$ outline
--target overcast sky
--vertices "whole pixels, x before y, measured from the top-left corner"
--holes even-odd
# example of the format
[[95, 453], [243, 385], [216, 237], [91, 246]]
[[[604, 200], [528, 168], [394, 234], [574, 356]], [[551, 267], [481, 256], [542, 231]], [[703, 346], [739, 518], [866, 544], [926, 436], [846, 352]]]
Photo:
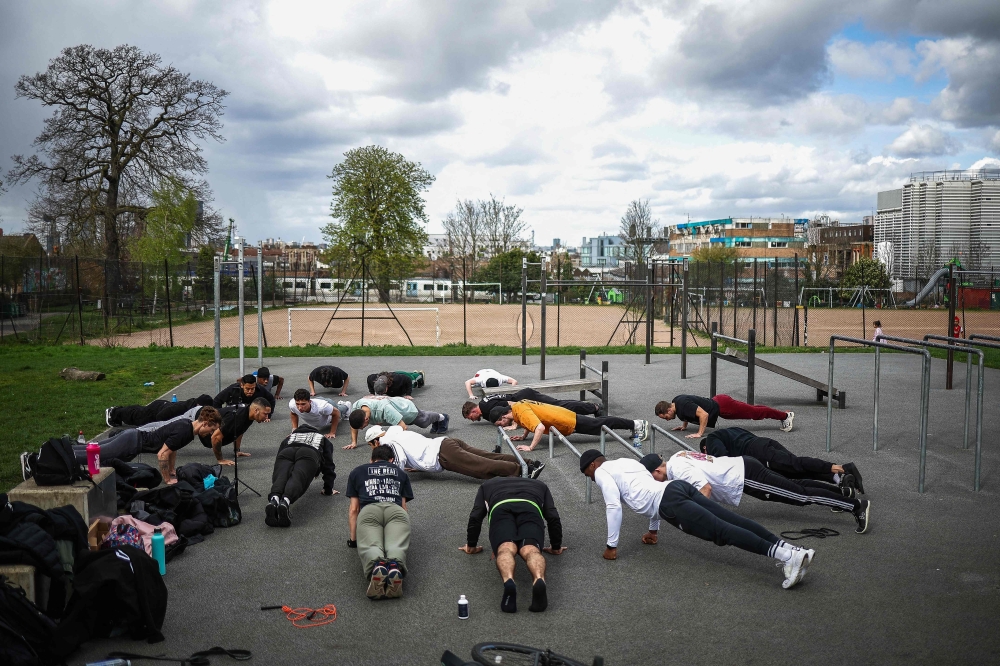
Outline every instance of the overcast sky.
[[[437, 178], [426, 199], [432, 234], [458, 198], [485, 198], [491, 193], [521, 207], [540, 244], [556, 237], [571, 245], [600, 232], [615, 233], [629, 200], [647, 197], [661, 223], [746, 215], [809, 217], [824, 212], [855, 223], [875, 205], [876, 191], [900, 186], [911, 171], [1000, 166], [1000, 3], [996, 0], [750, 0], [650, 2], [593, 0], [408, 2], [291, 1], [141, 1], [31, 2], [0, 0], [0, 174], [11, 168], [10, 155], [27, 153], [48, 112], [36, 102], [13, 98], [17, 77], [42, 71], [63, 47], [86, 43], [105, 48], [126, 43], [160, 54], [166, 63], [229, 90], [222, 143], [205, 146], [217, 206], [250, 239], [321, 240], [319, 228], [329, 220], [331, 168], [353, 147], [377, 143], [423, 164]], [[11, 188], [0, 199], [0, 217], [7, 232], [20, 230], [33, 186]]]

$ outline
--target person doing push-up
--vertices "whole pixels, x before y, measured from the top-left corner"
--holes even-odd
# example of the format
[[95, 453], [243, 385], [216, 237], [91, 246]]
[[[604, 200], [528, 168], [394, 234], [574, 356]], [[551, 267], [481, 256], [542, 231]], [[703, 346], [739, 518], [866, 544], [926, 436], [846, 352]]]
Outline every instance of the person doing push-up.
[[794, 412], [787, 412], [760, 405], [751, 405], [720, 394], [711, 398], [689, 395], [678, 395], [671, 401], [659, 401], [654, 408], [654, 412], [657, 417], [669, 421], [676, 416], [683, 422], [672, 430], [685, 431], [689, 422], [699, 424], [698, 432], [685, 436], [689, 438], [703, 438], [706, 427], [714, 427], [719, 417], [729, 420], [738, 419], [761, 420], [767, 419], [780, 421], [780, 430], [787, 432], [791, 431], [793, 426]]

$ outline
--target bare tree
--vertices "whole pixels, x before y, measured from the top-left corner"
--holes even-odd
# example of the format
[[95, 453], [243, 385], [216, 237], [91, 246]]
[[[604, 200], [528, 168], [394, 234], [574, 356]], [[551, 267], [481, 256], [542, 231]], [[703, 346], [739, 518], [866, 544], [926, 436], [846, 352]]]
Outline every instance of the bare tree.
[[452, 256], [469, 257], [469, 263], [468, 267], [474, 282], [475, 268], [480, 256], [483, 243], [484, 227], [483, 214], [479, 203], [467, 199], [457, 201], [455, 210], [447, 215], [443, 223], [448, 238], [449, 250]]
[[200, 184], [193, 180], [208, 170], [199, 142], [210, 138], [222, 142], [220, 117], [227, 92], [208, 82], [193, 79], [169, 65], [162, 66], [160, 56], [126, 45], [104, 50], [82, 45], [63, 49], [43, 73], [21, 77], [15, 87], [16, 95], [56, 108], [33, 143], [44, 157], [15, 155], [9, 177], [12, 182], [40, 181], [40, 196], [46, 203], [57, 203], [79, 216], [75, 224], [93, 225], [92, 231], [109, 263], [109, 287], [118, 290], [124, 236], [145, 209], [150, 193], [167, 178], [175, 178], [196, 189]]
[[651, 247], [650, 240], [656, 231], [658, 220], [653, 221], [649, 200], [636, 199], [630, 202], [620, 221], [620, 228], [619, 235], [624, 240], [626, 257], [625, 258], [638, 264], [644, 264], [649, 255]]
[[503, 199], [498, 200], [495, 196], [491, 194], [489, 200], [479, 202], [480, 209], [483, 222], [483, 229], [491, 256], [498, 256], [524, 244], [524, 235], [528, 229], [528, 223], [522, 218], [523, 210], [513, 204], [507, 205]]
[[991, 246], [985, 243], [980, 239], [974, 239], [968, 245], [966, 255], [969, 270], [980, 270], [985, 268], [986, 260], [990, 256]]

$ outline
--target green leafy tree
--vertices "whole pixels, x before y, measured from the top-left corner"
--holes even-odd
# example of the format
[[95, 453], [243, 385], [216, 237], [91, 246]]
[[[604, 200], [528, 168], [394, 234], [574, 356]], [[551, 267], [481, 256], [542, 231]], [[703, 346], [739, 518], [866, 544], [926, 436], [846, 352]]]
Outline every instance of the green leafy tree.
[[379, 146], [368, 146], [349, 150], [341, 163], [335, 166], [329, 178], [333, 180], [331, 214], [334, 221], [324, 226], [322, 233], [331, 246], [323, 259], [337, 263], [348, 273], [356, 272], [363, 258], [376, 282], [383, 300], [387, 300], [390, 280], [410, 276], [423, 261], [422, 253], [428, 237], [423, 227], [427, 220], [422, 194], [434, 182], [434, 177], [417, 163], [407, 161], [405, 157]]
[[848, 289], [865, 286], [871, 289], [886, 289], [890, 287], [891, 282], [885, 267], [880, 261], [863, 257], [847, 268], [841, 281], [841, 287]]
[[131, 259], [150, 263], [161, 262], [165, 259], [172, 263], [181, 261], [181, 249], [185, 246], [187, 235], [193, 232], [198, 222], [198, 202], [194, 193], [179, 181], [171, 180], [162, 188], [155, 190], [151, 196], [153, 206], [145, 212], [143, 230], [137, 237], [131, 240], [129, 248]]
[[[540, 280], [540, 266], [530, 264], [538, 264], [542, 260], [536, 252], [526, 252], [518, 247], [509, 251], [492, 257], [485, 268], [480, 269], [476, 279], [481, 282], [500, 283], [505, 295], [521, 292], [522, 259], [526, 257], [529, 263], [527, 274], [529, 280]], [[538, 291], [537, 282], [533, 289], [530, 285], [528, 292]]]

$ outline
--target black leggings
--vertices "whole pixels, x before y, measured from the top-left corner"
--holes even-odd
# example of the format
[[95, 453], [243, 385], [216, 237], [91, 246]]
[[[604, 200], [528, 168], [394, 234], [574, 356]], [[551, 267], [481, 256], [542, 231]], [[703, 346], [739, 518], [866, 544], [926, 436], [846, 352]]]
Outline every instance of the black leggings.
[[123, 425], [140, 426], [157, 421], [157, 415], [162, 408], [170, 403], [166, 400], [155, 400], [146, 405], [133, 405], [118, 407], [113, 407], [111, 411], [111, 420], [113, 425]]
[[682, 531], [703, 540], [710, 541], [720, 546], [730, 545], [759, 555], [773, 556], [773, 549], [779, 541], [778, 537], [756, 522], [732, 512], [704, 496], [688, 482], [679, 480], [669, 482], [663, 494], [659, 508], [659, 514], [661, 518]]
[[758, 437], [751, 442], [747, 447], [744, 454], [756, 459], [762, 463], [769, 469], [791, 479], [812, 479], [832, 483], [834, 475], [831, 471], [832, 463], [816, 458], [798, 456], [792, 453], [777, 441], [768, 438]]
[[289, 446], [278, 452], [275, 461], [272, 476], [272, 484], [269, 496], [287, 497], [290, 503], [294, 502], [304, 494], [320, 467], [320, 454], [313, 448], [306, 446]]
[[576, 426], [574, 432], [589, 435], [600, 435], [602, 426], [606, 426], [610, 429], [615, 430], [627, 430], [632, 433], [635, 421], [619, 417], [610, 416], [598, 417], [582, 415], [578, 414], [576, 418]]
[[509, 400], [511, 401], [530, 400], [545, 404], [549, 404], [562, 407], [578, 414], [587, 415], [592, 415], [597, 414], [600, 410], [600, 405], [584, 400], [559, 400], [543, 394], [532, 388], [523, 388], [510, 395]]
[[860, 500], [845, 498], [838, 488], [824, 482], [807, 479], [792, 480], [768, 469], [758, 460], [749, 456], [743, 456], [745, 468], [744, 493], [761, 500], [785, 503], [800, 506], [811, 504], [819, 504], [854, 512], [860, 508]]

